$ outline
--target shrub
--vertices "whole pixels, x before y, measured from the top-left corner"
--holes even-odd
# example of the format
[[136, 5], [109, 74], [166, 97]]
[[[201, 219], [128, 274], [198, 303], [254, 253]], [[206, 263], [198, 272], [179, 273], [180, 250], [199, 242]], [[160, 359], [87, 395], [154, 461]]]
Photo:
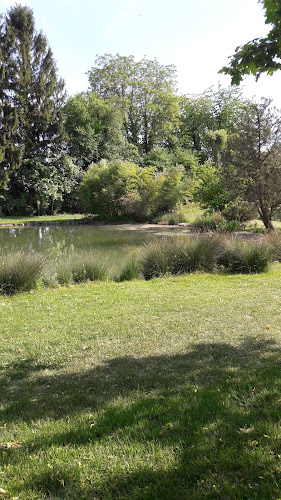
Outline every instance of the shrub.
[[173, 209], [176, 205], [183, 197], [183, 192], [185, 188], [183, 183], [184, 171], [182, 167], [170, 168], [165, 171], [160, 173], [153, 167], [149, 167], [141, 168], [133, 163], [119, 160], [111, 162], [107, 162], [103, 160], [99, 164], [91, 165], [85, 174], [81, 183], [79, 195], [82, 206], [84, 210], [108, 220], [120, 219], [147, 220], [160, 213]]
[[192, 226], [198, 230], [203, 231], [201, 232], [208, 231], [215, 231], [221, 228], [225, 225], [226, 221], [224, 217], [218, 212], [216, 212], [216, 213], [202, 217], [199, 218], [192, 222]]
[[237, 220], [228, 220], [230, 221], [226, 221], [225, 223], [218, 227], [218, 229], [222, 231], [229, 232], [241, 231], [245, 229], [245, 225], [240, 222]]
[[37, 284], [42, 276], [45, 264], [43, 256], [37, 253], [26, 253], [22, 251], [6, 254], [2, 253], [0, 257], [0, 293], [11, 294], [21, 291], [28, 291], [36, 287]]
[[254, 273], [260, 273], [267, 270], [271, 258], [272, 250], [270, 246], [265, 242], [246, 242], [245, 242], [232, 239], [225, 241], [225, 247], [218, 261], [219, 264], [223, 265], [228, 272], [236, 274], [237, 273], [249, 274]]
[[145, 249], [145, 254], [141, 262], [141, 268], [144, 278], [147, 280], [167, 274], [173, 271], [173, 267], [174, 257], [176, 253], [179, 246], [178, 240], [171, 238], [165, 238], [160, 240], [154, 240], [148, 244]]
[[256, 216], [256, 209], [253, 204], [243, 200], [238, 199], [234, 202], [228, 202], [222, 210], [222, 214], [227, 221], [233, 221], [244, 222], [248, 221], [252, 219]]

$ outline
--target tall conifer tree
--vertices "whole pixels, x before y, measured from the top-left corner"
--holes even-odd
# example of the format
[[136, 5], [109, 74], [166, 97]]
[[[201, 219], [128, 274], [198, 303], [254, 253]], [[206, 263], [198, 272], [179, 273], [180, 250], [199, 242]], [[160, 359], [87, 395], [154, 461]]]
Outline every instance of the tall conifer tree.
[[[63, 123], [62, 106], [64, 102], [64, 82], [57, 77], [56, 65], [50, 48], [45, 37], [42, 32], [36, 32], [33, 11], [26, 6], [16, 4], [2, 17], [0, 55], [3, 70], [0, 74], [0, 106], [2, 106], [1, 120], [0, 169], [2, 174], [1, 178], [6, 181], [12, 210], [20, 212], [41, 212], [47, 209], [48, 204], [53, 205], [54, 197], [60, 188], [57, 184], [60, 180], [59, 171], [64, 174], [64, 147], [65, 135]], [[45, 178], [46, 182], [41, 184]]]

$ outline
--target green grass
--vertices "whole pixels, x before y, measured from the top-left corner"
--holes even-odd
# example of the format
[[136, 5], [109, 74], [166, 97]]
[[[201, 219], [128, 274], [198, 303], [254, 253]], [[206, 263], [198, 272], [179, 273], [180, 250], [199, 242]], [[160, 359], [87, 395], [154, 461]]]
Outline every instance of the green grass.
[[0, 496], [4, 499], [37, 500], [52, 499], [203, 499], [277, 499], [281, 498], [280, 410], [281, 396], [280, 357], [281, 351], [280, 285], [281, 264], [275, 264], [267, 274], [230, 276], [199, 274], [145, 281], [87, 283], [67, 288], [47, 289], [0, 299], [0, 377]]
[[[262, 221], [257, 219], [255, 220], [250, 221], [248, 225], [247, 226], [248, 229], [256, 228], [261, 229], [265, 229], [265, 227]], [[272, 221], [272, 222], [275, 229], [280, 230], [281, 228], [281, 221], [275, 220]]]
[[52, 216], [33, 216], [27, 217], [29, 216], [23, 217], [19, 216], [9, 217], [0, 217], [0, 225], [12, 224], [17, 225], [32, 222], [59, 222], [84, 219], [85, 215], [81, 214], [59, 214]]

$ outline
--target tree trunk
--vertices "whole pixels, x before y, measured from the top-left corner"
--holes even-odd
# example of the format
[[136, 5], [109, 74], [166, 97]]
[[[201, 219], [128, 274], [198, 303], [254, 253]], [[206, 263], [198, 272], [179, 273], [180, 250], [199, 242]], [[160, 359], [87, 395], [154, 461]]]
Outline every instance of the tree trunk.
[[265, 227], [268, 231], [273, 231], [275, 230], [271, 220], [271, 217], [268, 212], [264, 207], [263, 207], [259, 209], [259, 213], [263, 223]]

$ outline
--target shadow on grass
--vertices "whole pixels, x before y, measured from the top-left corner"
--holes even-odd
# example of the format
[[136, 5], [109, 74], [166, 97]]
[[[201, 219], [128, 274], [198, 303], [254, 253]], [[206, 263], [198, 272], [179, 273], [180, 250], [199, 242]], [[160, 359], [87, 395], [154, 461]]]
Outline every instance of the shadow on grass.
[[[77, 460], [58, 465], [53, 469], [35, 469], [25, 480], [25, 487], [39, 494], [38, 498], [97, 498], [182, 499], [221, 498], [225, 499], [280, 498], [281, 463], [280, 450], [277, 437], [280, 418], [280, 346], [269, 340], [258, 341], [254, 338], [245, 338], [238, 347], [225, 343], [197, 344], [186, 354], [170, 356], [159, 356], [137, 359], [130, 357], [114, 359], [83, 373], [58, 374], [49, 370], [46, 375], [37, 372], [38, 368], [31, 360], [6, 368], [6, 373], [2, 373], [3, 385], [1, 419], [7, 423], [25, 423], [30, 425], [38, 419], [51, 419], [55, 422], [66, 418], [72, 425], [54, 425], [54, 429], [34, 436], [19, 449], [5, 451], [4, 462], [15, 464], [26, 456], [37, 456], [43, 449], [45, 454], [54, 447], [84, 448], [97, 445], [107, 463], [106, 474], [97, 457], [92, 459], [92, 466], [97, 472], [99, 479], [92, 479], [90, 470], [77, 465]], [[107, 460], [108, 446], [112, 447], [111, 455], [121, 453], [120, 463], [127, 466], [110, 467], [110, 459]], [[168, 465], [158, 458], [150, 460], [149, 455], [156, 449], [171, 457]], [[144, 457], [136, 467], [134, 453]]]

